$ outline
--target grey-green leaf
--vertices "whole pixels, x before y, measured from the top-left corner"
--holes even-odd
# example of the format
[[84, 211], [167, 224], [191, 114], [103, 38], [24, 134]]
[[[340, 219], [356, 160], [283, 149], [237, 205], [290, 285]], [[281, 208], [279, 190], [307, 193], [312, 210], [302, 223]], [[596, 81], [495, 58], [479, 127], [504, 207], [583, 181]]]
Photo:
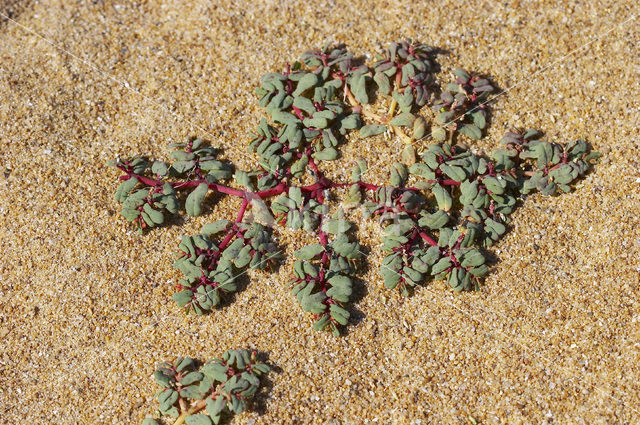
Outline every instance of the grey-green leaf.
[[144, 204], [143, 208], [144, 212], [148, 215], [154, 224], [162, 224], [164, 220], [164, 217], [161, 211], [155, 210], [148, 204]]
[[168, 171], [168, 167], [166, 163], [162, 161], [155, 161], [152, 165], [151, 169], [153, 173], [161, 176], [165, 176], [166, 175]]
[[188, 215], [193, 216], [197, 216], [201, 214], [202, 210], [202, 203], [208, 191], [208, 185], [205, 183], [200, 183], [188, 196], [185, 203], [185, 208]]
[[380, 125], [371, 124], [363, 126], [360, 130], [360, 136], [363, 137], [368, 137], [384, 133], [386, 131], [387, 127], [383, 125]]
[[434, 213], [426, 215], [419, 220], [419, 225], [422, 226], [428, 227], [431, 229], [439, 229], [446, 225], [449, 221], [449, 216], [444, 210], [439, 210]]
[[138, 183], [138, 179], [134, 177], [131, 177], [120, 184], [117, 189], [115, 195], [115, 199], [119, 202], [123, 202], [127, 198], [128, 194]]
[[446, 132], [444, 128], [439, 126], [434, 126], [432, 129], [431, 135], [435, 140], [444, 141], [446, 138]]
[[220, 232], [226, 228], [229, 225], [230, 221], [226, 219], [222, 219], [212, 223], [207, 224], [201, 228], [201, 233], [207, 235], [212, 235]]
[[330, 315], [324, 314], [326, 315], [323, 315], [314, 323], [313, 328], [314, 331], [320, 331], [324, 330], [329, 323], [330, 319]]
[[484, 111], [480, 110], [473, 113], [472, 114], [473, 119], [475, 126], [476, 126], [480, 129], [481, 129], [485, 128], [486, 124], [485, 114]]
[[295, 97], [300, 95], [307, 90], [317, 85], [319, 81], [319, 77], [315, 74], [311, 73], [308, 73], [298, 81], [296, 89], [292, 94]]
[[196, 414], [194, 415], [190, 415], [186, 417], [185, 422], [188, 425], [211, 425], [213, 424], [209, 416], [201, 414]]
[[473, 124], [465, 124], [458, 130], [463, 134], [464, 134], [473, 139], [477, 140], [481, 139], [482, 135], [480, 128]]
[[322, 160], [335, 160], [338, 156], [338, 152], [335, 148], [331, 147], [327, 148], [323, 150], [315, 153], [312, 156], [317, 159]]
[[195, 161], [191, 160], [187, 160], [189, 161], [179, 161], [175, 162], [172, 166], [177, 172], [181, 174], [186, 172], [189, 171], [194, 168], [195, 164]]
[[309, 260], [314, 258], [323, 252], [324, 252], [324, 247], [319, 244], [314, 244], [305, 247], [295, 252], [294, 255], [298, 258], [302, 260]]
[[451, 259], [448, 257], [444, 257], [439, 260], [432, 268], [431, 273], [432, 275], [436, 275], [444, 271], [450, 267], [451, 265]]
[[440, 185], [436, 184], [432, 189], [432, 191], [436, 198], [439, 208], [445, 211], [450, 211], [452, 204], [452, 200], [451, 196], [447, 190]]
[[351, 224], [345, 220], [329, 219], [323, 223], [322, 228], [323, 231], [333, 234], [337, 234], [346, 232], [351, 228]]
[[413, 123], [415, 119], [415, 116], [408, 112], [405, 112], [393, 118], [390, 122], [391, 125], [398, 126], [412, 127]]

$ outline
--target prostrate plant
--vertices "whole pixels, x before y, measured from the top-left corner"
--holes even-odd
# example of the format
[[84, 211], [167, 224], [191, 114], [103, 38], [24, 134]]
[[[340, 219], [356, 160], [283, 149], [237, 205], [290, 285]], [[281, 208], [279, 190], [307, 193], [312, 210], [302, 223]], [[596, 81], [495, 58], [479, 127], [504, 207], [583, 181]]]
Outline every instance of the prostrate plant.
[[[241, 413], [246, 410], [248, 401], [256, 394], [260, 387], [260, 376], [269, 372], [270, 368], [267, 364], [256, 361], [256, 353], [242, 349], [226, 351], [220, 358], [201, 364], [190, 358], [179, 358], [172, 362], [161, 362], [154, 374], [156, 381], [162, 388], [157, 394], [160, 415], [176, 418], [172, 425], [185, 424], [190, 425], [207, 425], [218, 424], [223, 416], [233, 413]], [[148, 418], [144, 420], [143, 425], [158, 425], [157, 420]], [[206, 409], [206, 414], [201, 412]]]
[[[186, 277], [179, 281], [178, 290], [173, 297], [178, 305], [199, 314], [212, 309], [220, 304], [222, 296], [236, 291], [237, 287], [232, 269], [241, 269], [248, 266], [253, 269], [264, 269], [280, 258], [280, 253], [276, 251], [276, 244], [270, 241], [271, 231], [257, 222], [249, 224], [237, 221], [232, 223], [227, 220], [220, 220], [203, 227], [200, 234], [183, 237], [180, 246], [180, 257], [174, 262], [174, 266], [184, 273]], [[210, 237], [221, 233], [226, 235], [219, 241]]]
[[[422, 155], [421, 160], [408, 167], [396, 162], [391, 178], [394, 187], [379, 188], [375, 193], [373, 201], [364, 204], [367, 214], [379, 215], [381, 221], [388, 222], [383, 240], [383, 249], [387, 255], [383, 260], [381, 272], [387, 288], [398, 287], [405, 294], [429, 275], [436, 279], [445, 279], [456, 290], [477, 289], [478, 278], [487, 274], [488, 270], [482, 249], [490, 246], [505, 233], [509, 215], [515, 210], [517, 196], [538, 190], [547, 195], [570, 191], [569, 184], [584, 174], [590, 167], [590, 161], [597, 155], [587, 153], [587, 144], [582, 141], [576, 141], [564, 146], [534, 139], [541, 134], [534, 131], [523, 133], [509, 132], [502, 141], [507, 148], [494, 150], [487, 159], [446, 143], [430, 145]], [[415, 187], [403, 187], [409, 175], [416, 176]]]
[[[125, 173], [115, 196], [123, 205], [122, 214], [141, 230], [163, 224], [166, 215], [178, 212], [177, 192], [189, 192], [184, 204], [187, 215], [201, 215], [203, 202], [209, 193], [227, 194], [242, 199], [235, 221], [223, 219], [203, 227], [200, 234], [183, 237], [175, 267], [185, 273], [173, 297], [180, 307], [199, 314], [219, 306], [226, 294], [236, 291], [235, 277], [244, 269], [273, 268], [282, 257], [268, 226], [275, 223], [317, 235], [318, 241], [297, 251], [291, 290], [305, 311], [314, 314], [314, 329], [338, 332], [348, 321], [357, 261], [362, 257], [360, 245], [349, 236], [353, 229], [333, 200], [332, 189], [348, 188], [347, 203], [362, 205], [366, 216], [375, 216], [384, 226], [382, 274], [386, 288], [397, 288], [406, 294], [429, 278], [444, 279], [456, 290], [475, 289], [487, 270], [485, 249], [503, 235], [519, 199], [536, 190], [548, 196], [570, 191], [570, 185], [589, 171], [599, 154], [591, 153], [583, 140], [563, 145], [542, 140], [540, 131], [509, 131], [503, 139], [503, 146], [485, 157], [457, 145], [458, 138], [480, 139], [487, 124], [487, 98], [493, 88], [488, 79], [455, 69], [455, 80], [441, 88], [436, 83], [436, 49], [411, 41], [391, 44], [370, 69], [339, 45], [308, 52], [281, 73], [266, 73], [257, 91], [260, 105], [266, 108], [269, 119], [261, 118], [247, 148], [260, 158], [255, 168], [243, 172], [216, 158], [216, 151], [197, 139], [173, 146], [172, 164], [137, 158], [114, 163]], [[400, 161], [391, 164], [389, 185], [381, 186], [363, 181], [368, 164], [358, 159], [348, 180], [337, 182], [328, 178], [322, 170], [322, 162], [335, 160], [348, 132], [359, 129], [359, 138], [392, 133], [405, 144]], [[387, 107], [383, 114], [368, 104], [373, 98]], [[261, 224], [244, 217], [249, 209]], [[430, 135], [441, 142], [427, 144]]]

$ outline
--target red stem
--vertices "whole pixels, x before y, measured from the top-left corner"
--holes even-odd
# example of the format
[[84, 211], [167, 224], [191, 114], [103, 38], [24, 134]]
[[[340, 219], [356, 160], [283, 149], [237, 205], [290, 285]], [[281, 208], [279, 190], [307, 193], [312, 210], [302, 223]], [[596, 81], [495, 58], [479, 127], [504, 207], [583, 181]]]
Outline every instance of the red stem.
[[223, 239], [218, 247], [220, 253], [221, 252], [226, 248], [226, 247], [231, 240], [235, 235], [236, 233], [234, 229], [231, 229], [224, 239]]
[[[274, 187], [270, 189], [267, 189], [263, 191], [255, 192], [254, 195], [260, 198], [268, 197], [280, 194], [285, 192], [288, 188], [288, 187], [285, 183], [281, 182], [279, 184]], [[243, 192], [245, 195], [250, 193], [252, 192]]]
[[[458, 186], [462, 183], [454, 180], [446, 179], [444, 180], [440, 180], [438, 183], [442, 185], [453, 186]], [[434, 180], [433, 182], [435, 182]]]
[[438, 243], [425, 233], [423, 232], [419, 232], [419, 234], [423, 240], [432, 246], [438, 246]]
[[[189, 188], [193, 188], [202, 183], [206, 183], [211, 190], [230, 195], [243, 198], [243, 202], [235, 223], [239, 223], [242, 219], [250, 202], [247, 197], [256, 197], [260, 199], [277, 195], [287, 192], [290, 186], [288, 182], [282, 181], [272, 188], [257, 192], [253, 192], [232, 188], [223, 184], [213, 183], [209, 183], [202, 179], [181, 182], [169, 182], [174, 189]], [[318, 167], [314, 160], [310, 157], [309, 152], [304, 153], [309, 156], [309, 165], [316, 175], [317, 181], [310, 185], [300, 187], [301, 191], [310, 193], [311, 198], [315, 199], [322, 203], [324, 199], [322, 191], [326, 189], [347, 187], [357, 183], [362, 189], [374, 191], [379, 189], [384, 186], [377, 185], [360, 181], [353, 183], [337, 183], [325, 177]], [[161, 179], [155, 179], [140, 175], [134, 173], [121, 167], [120, 169], [127, 174], [119, 178], [122, 180], [127, 180], [132, 177], [134, 177], [143, 184], [155, 188], [159, 188], [165, 184]], [[445, 185], [460, 185], [460, 183], [453, 180], [440, 180], [439, 183]], [[437, 245], [433, 240], [426, 235], [420, 235], [432, 245]], [[408, 191], [419, 191], [416, 187], [397, 188]], [[325, 242], [322, 244], [326, 244], [326, 235], [323, 235]]]
[[[216, 190], [218, 192], [240, 197], [244, 196], [245, 192], [240, 190], [234, 189], [227, 186], [215, 183], [207, 183], [210, 189]], [[154, 187], [161, 186], [164, 184], [161, 180], [157, 180], [132, 173], [128, 173], [127, 176], [122, 176], [121, 179], [126, 180], [131, 177], [137, 178], [142, 183]], [[200, 184], [206, 182], [202, 180], [194, 180], [192, 181], [170, 183], [175, 189], [196, 187]]]
[[247, 207], [249, 203], [248, 199], [246, 197], [244, 198], [243, 198], [241, 206], [236, 219], [235, 222], [236, 224], [241, 222], [246, 211]]
[[302, 110], [292, 105], [292, 108], [295, 114], [301, 121], [304, 119], [304, 114], [303, 116]]

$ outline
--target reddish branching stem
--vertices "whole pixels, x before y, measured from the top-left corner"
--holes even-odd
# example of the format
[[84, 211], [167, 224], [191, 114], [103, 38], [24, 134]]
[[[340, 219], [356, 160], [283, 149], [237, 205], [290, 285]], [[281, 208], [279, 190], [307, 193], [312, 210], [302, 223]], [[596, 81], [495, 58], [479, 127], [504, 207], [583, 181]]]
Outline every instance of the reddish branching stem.
[[[235, 223], [240, 223], [253, 200], [260, 199], [260, 200], [288, 192], [291, 186], [287, 178], [282, 178], [278, 184], [271, 188], [255, 192], [230, 187], [224, 184], [208, 182], [200, 176], [196, 179], [179, 182], [169, 182], [174, 189], [192, 189], [203, 183], [207, 184], [210, 190], [220, 193], [242, 198], [242, 202]], [[304, 152], [295, 156], [299, 157], [307, 156], [309, 160], [308, 165], [316, 181], [312, 184], [300, 187], [301, 191], [307, 194], [307, 199], [313, 199], [324, 204], [326, 190], [331, 189], [349, 187], [356, 184], [362, 189], [373, 192], [385, 186], [360, 181], [354, 182], [335, 182], [325, 176], [311, 156], [311, 149], [309, 148]], [[154, 178], [134, 173], [130, 168], [121, 165], [120, 168], [125, 174], [119, 180], [127, 180], [134, 177], [141, 183], [152, 188], [157, 192], [166, 182], [159, 176]], [[457, 186], [461, 184], [454, 180], [438, 178], [438, 180], [432, 182], [445, 186]], [[232, 229], [221, 243], [222, 250], [232, 239], [236, 232]], [[409, 191], [420, 191], [415, 187], [400, 187], [395, 189], [400, 192]], [[327, 237], [321, 232], [319, 236], [321, 240]], [[420, 237], [430, 238], [426, 235]], [[327, 244], [326, 240], [323, 245]]]
[[438, 243], [423, 231], [420, 231], [419, 234], [422, 239], [428, 244], [431, 246], [438, 246]]

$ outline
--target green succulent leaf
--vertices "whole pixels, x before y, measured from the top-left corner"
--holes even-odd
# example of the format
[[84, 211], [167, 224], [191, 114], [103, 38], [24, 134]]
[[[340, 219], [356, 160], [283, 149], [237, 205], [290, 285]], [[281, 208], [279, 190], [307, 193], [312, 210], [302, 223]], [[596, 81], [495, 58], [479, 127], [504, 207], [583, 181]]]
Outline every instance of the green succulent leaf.
[[402, 266], [402, 258], [396, 254], [394, 254], [384, 258], [380, 272], [384, 280], [384, 286], [388, 289], [392, 289], [396, 287], [400, 281], [401, 277], [400, 270]]
[[169, 167], [168, 166], [165, 162], [161, 161], [155, 161], [152, 165], [151, 169], [153, 173], [160, 176], [164, 176], [168, 174]]
[[480, 110], [473, 113], [472, 116], [474, 124], [478, 129], [484, 129], [486, 125], [486, 121], [485, 114], [484, 110]]
[[231, 222], [225, 219], [221, 219], [213, 223], [209, 223], [202, 227], [201, 233], [207, 235], [213, 235], [218, 233], [224, 230], [228, 227]]
[[320, 244], [315, 244], [304, 247], [293, 254], [298, 258], [302, 260], [310, 260], [318, 256], [325, 251], [324, 247]]
[[334, 148], [332, 147], [328, 147], [330, 148], [325, 148], [324, 150], [317, 152], [312, 155], [315, 159], [329, 161], [337, 159], [339, 155], [338, 151]]
[[329, 219], [323, 223], [322, 228], [323, 231], [333, 234], [337, 234], [347, 232], [351, 228], [351, 224], [345, 220]]
[[225, 383], [228, 379], [228, 368], [221, 363], [214, 361], [205, 364], [202, 368], [202, 372], [208, 377], [215, 382]]
[[431, 135], [435, 140], [442, 141], [446, 140], [447, 136], [446, 130], [443, 127], [439, 126], [434, 126], [432, 129]]
[[453, 166], [446, 164], [442, 164], [439, 169], [448, 177], [455, 181], [460, 182], [464, 181], [468, 178], [463, 167], [459, 166]]
[[202, 210], [202, 203], [208, 191], [208, 185], [205, 183], [200, 183], [188, 196], [185, 203], [185, 208], [188, 215], [193, 216], [197, 216], [201, 214]]
[[130, 178], [122, 182], [118, 187], [115, 193], [115, 197], [116, 201], [120, 202], [124, 202], [131, 191], [135, 188], [138, 183], [138, 179], [135, 177], [130, 177]]
[[412, 127], [415, 119], [415, 116], [408, 112], [405, 112], [393, 118], [390, 122], [391, 125], [405, 127]]
[[433, 186], [432, 191], [436, 198], [438, 206], [441, 210], [448, 211], [451, 209], [453, 200], [447, 189], [437, 184]]
[[389, 77], [382, 72], [379, 72], [374, 75], [374, 80], [378, 86], [379, 90], [382, 94], [389, 94], [391, 89], [389, 78]]
[[439, 210], [432, 214], [425, 214], [419, 221], [420, 226], [428, 227], [430, 229], [439, 229], [445, 226], [449, 222], [450, 218], [446, 211], [442, 210]]
[[392, 167], [391, 173], [390, 174], [391, 184], [396, 187], [399, 187], [404, 185], [408, 177], [409, 173], [407, 168], [403, 163], [395, 162]]
[[431, 273], [433, 275], [437, 275], [448, 269], [452, 264], [451, 259], [448, 257], [444, 257], [439, 260], [432, 268]]
[[414, 121], [412, 131], [413, 129], [413, 138], [417, 140], [419, 140], [426, 136], [427, 125], [426, 121], [422, 116], [418, 116]]
[[346, 325], [348, 321], [349, 316], [350, 316], [349, 312], [337, 304], [330, 304], [330, 312], [331, 318], [337, 322], [342, 325]]
[[363, 137], [368, 137], [384, 133], [387, 129], [387, 127], [383, 125], [368, 124], [360, 128], [360, 136]]
[[319, 83], [319, 79], [317, 75], [312, 73], [307, 73], [299, 80], [295, 90], [292, 94], [294, 97], [299, 96], [306, 91], [311, 88], [315, 86]]
[[188, 415], [185, 419], [185, 423], [188, 425], [212, 425], [213, 423], [209, 416], [202, 414], [194, 414], [192, 415]]
[[482, 138], [482, 133], [480, 129], [477, 125], [473, 124], [464, 124], [459, 130], [459, 132], [475, 140], [478, 140]]
[[313, 328], [314, 331], [321, 331], [326, 329], [330, 322], [330, 316], [325, 314], [326, 315], [323, 315], [314, 323]]
[[182, 291], [174, 293], [172, 297], [175, 302], [177, 303], [179, 307], [184, 307], [190, 303], [192, 303], [191, 302], [193, 298], [193, 292], [189, 290], [184, 290], [186, 291]]

